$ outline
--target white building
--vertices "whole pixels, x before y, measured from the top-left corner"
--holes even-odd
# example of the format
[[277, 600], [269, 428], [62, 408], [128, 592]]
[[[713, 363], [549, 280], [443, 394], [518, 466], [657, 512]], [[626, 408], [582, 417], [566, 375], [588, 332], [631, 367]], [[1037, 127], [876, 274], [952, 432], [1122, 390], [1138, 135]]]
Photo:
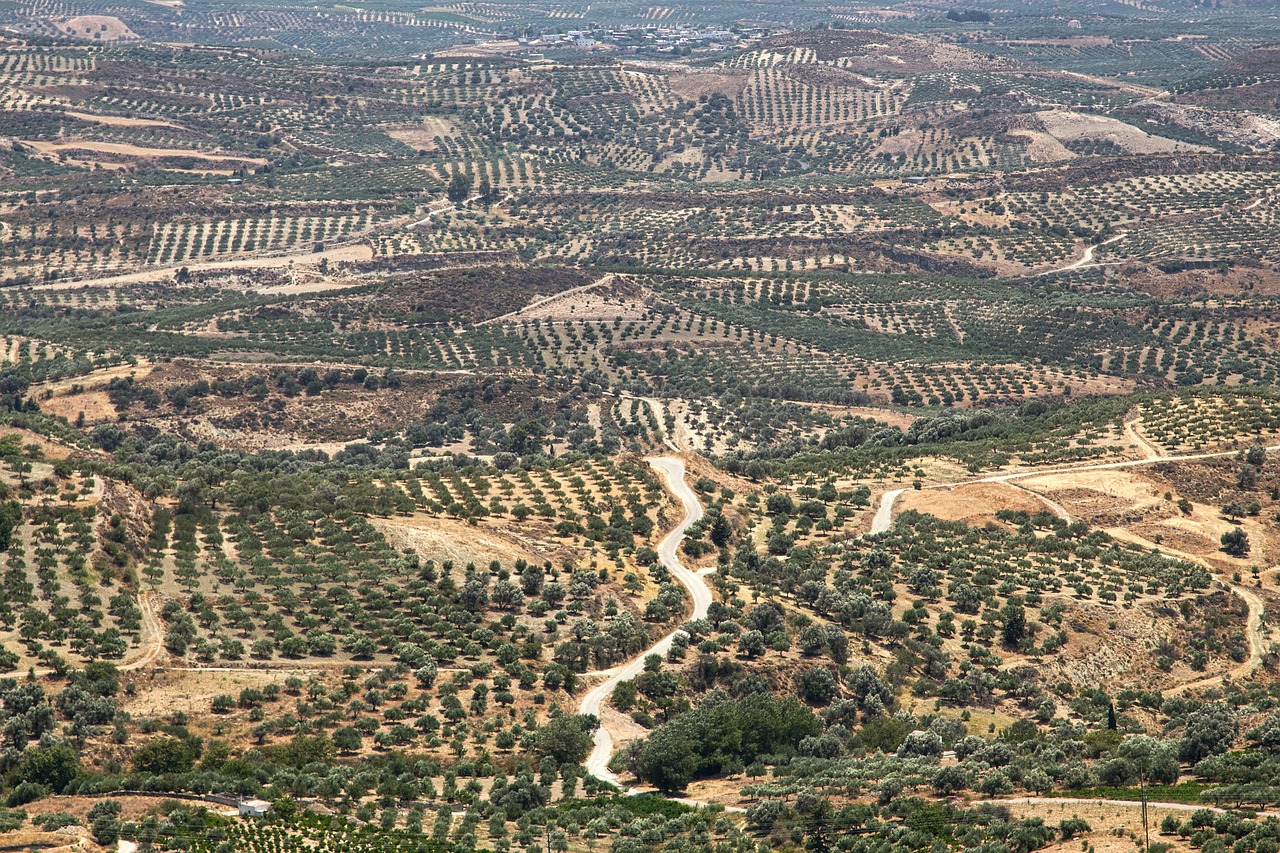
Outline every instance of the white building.
[[238, 804], [238, 812], [241, 817], [262, 817], [270, 811], [271, 807], [271, 803], [260, 799], [241, 800]]

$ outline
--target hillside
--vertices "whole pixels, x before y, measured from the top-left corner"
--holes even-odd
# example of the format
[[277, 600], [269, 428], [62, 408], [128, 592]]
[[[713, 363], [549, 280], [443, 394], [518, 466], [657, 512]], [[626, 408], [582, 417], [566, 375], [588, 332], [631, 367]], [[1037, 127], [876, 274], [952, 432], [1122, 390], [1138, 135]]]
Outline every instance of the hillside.
[[1268, 4], [1115, 3], [841, 6], [807, 4], [324, 6], [18, 0], [0, 6], [0, 840], [5, 849], [561, 853], [1063, 851], [1269, 851], [1277, 847], [1280, 645], [1270, 613], [1280, 606], [1280, 360], [1276, 23]]

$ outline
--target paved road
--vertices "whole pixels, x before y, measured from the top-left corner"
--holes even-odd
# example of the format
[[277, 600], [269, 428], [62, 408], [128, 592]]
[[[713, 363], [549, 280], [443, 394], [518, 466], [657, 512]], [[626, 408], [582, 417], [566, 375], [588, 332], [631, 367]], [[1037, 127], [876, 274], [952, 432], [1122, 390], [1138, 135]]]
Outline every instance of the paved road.
[[[658, 545], [659, 561], [690, 591], [694, 604], [691, 619], [705, 618], [713, 595], [702, 578], [684, 566], [678, 558], [677, 549], [688, 527], [703, 516], [703, 508], [685, 481], [685, 464], [680, 458], [661, 457], [649, 459], [649, 464], [665, 478], [668, 487], [684, 505], [685, 517]], [[664, 637], [624, 666], [615, 669], [609, 678], [591, 690], [581, 701], [579, 713], [599, 716], [604, 702], [620, 682], [634, 678], [643, 671], [644, 657], [650, 654], [666, 655], [676, 635], [682, 632], [678, 629]], [[600, 779], [622, 788], [619, 778], [607, 768], [614, 751], [613, 737], [602, 724], [595, 732], [593, 748], [584, 765], [588, 772]]]

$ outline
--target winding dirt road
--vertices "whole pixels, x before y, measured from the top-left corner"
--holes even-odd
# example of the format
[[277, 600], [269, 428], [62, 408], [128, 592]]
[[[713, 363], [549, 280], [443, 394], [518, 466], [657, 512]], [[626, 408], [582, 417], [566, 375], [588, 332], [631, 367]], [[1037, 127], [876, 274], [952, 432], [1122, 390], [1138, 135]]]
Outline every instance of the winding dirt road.
[[[1164, 695], [1171, 695], [1192, 689], [1203, 689], [1220, 685], [1228, 675], [1234, 680], [1246, 678], [1261, 666], [1267, 647], [1262, 625], [1265, 603], [1251, 588], [1218, 578], [1220, 582], [1246, 603], [1248, 611], [1245, 627], [1245, 633], [1250, 649], [1249, 657], [1242, 663], [1226, 673], [1220, 673], [1180, 684], [1164, 690]], [[1194, 554], [1155, 543], [1127, 530], [1113, 528], [1106, 531], [1118, 540], [1131, 542], [1201, 566], [1213, 576], [1217, 576], [1220, 572], [1202, 558]]]
[[[685, 481], [685, 465], [681, 459], [673, 457], [649, 458], [649, 464], [663, 476], [669, 489], [683, 504], [686, 516], [660, 543], [657, 550], [661, 564], [685, 586], [693, 598], [694, 606], [690, 619], [700, 619], [705, 617], [712, 600], [712, 593], [702, 578], [684, 566], [678, 558], [677, 551], [687, 528], [703, 516], [702, 506]], [[619, 683], [635, 677], [643, 670], [644, 658], [650, 654], [665, 655], [681, 630], [676, 629], [626, 664], [613, 670], [610, 677], [587, 693], [580, 704], [579, 713], [600, 716], [603, 704]], [[604, 723], [595, 731], [593, 748], [584, 765], [588, 772], [600, 779], [622, 788], [621, 780], [607, 767], [614, 750], [613, 736]]]

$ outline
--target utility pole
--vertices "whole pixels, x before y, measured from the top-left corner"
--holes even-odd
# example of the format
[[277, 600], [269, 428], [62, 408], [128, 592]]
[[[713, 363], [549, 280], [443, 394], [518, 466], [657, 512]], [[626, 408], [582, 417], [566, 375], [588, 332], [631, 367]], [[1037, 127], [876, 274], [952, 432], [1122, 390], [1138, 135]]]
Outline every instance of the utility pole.
[[1144, 850], [1149, 849], [1149, 831], [1148, 810], [1147, 795], [1145, 781], [1145, 771], [1140, 774], [1140, 782], [1142, 806], [1142, 818], [1144, 830]]

